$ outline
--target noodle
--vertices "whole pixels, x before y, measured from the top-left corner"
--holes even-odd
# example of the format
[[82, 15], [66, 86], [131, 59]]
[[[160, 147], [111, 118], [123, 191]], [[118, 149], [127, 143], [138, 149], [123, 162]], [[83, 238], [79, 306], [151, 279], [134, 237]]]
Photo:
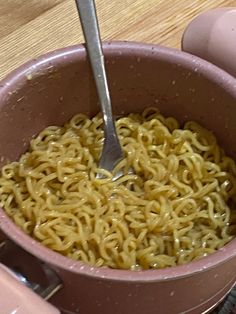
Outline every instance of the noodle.
[[[2, 169], [0, 179], [0, 201], [6, 212], [24, 231], [51, 249], [76, 260], [80, 260], [91, 265], [125, 269], [140, 269], [161, 268], [184, 264], [215, 252], [231, 240], [236, 235], [236, 167], [235, 162], [224, 154], [223, 150], [219, 147], [213, 134], [194, 122], [189, 122], [181, 129], [174, 118], [164, 118], [156, 109], [148, 108], [141, 114], [131, 114], [116, 121], [117, 131], [126, 157], [116, 167], [114, 172], [124, 171], [124, 175], [113, 182], [113, 175], [104, 169], [97, 169], [103, 141], [103, 126], [101, 116], [97, 115], [91, 119], [82, 114], [77, 114], [63, 127], [50, 126], [45, 129], [31, 142], [29, 151], [22, 155], [19, 161], [7, 164]], [[98, 173], [103, 174], [101, 179], [95, 178]]]

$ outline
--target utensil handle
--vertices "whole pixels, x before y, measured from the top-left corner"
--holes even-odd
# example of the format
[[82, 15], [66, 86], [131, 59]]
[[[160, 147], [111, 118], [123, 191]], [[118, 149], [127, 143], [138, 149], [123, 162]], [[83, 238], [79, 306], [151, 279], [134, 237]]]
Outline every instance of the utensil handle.
[[114, 119], [113, 121], [111, 102], [109, 92], [107, 79], [105, 70], [104, 57], [101, 42], [96, 11], [94, 0], [75, 0], [79, 13], [82, 28], [86, 43], [87, 50], [97, 89], [101, 108], [104, 116], [105, 131], [106, 133], [106, 126], [109, 125], [109, 128], [113, 128], [115, 132]]

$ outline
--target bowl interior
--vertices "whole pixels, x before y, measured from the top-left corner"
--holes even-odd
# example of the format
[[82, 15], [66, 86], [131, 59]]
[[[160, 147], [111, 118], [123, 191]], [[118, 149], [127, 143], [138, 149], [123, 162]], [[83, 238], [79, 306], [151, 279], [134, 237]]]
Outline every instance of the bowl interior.
[[[187, 55], [181, 52], [161, 47], [138, 44], [120, 43], [104, 45], [109, 85], [115, 114], [123, 114], [131, 112], [139, 112], [148, 106], [157, 106], [164, 115], [176, 117], [180, 122], [191, 120], [197, 121], [215, 133], [221, 144], [232, 157], [236, 157], [235, 136], [236, 132], [235, 115], [236, 111], [235, 98], [236, 80], [233, 91], [232, 78], [224, 72], [209, 64], [193, 56]], [[6, 158], [14, 160], [25, 150], [30, 138], [49, 125], [61, 125], [76, 113], [81, 112], [94, 116], [99, 110], [97, 95], [84, 47], [80, 46], [66, 49], [49, 54], [31, 62], [17, 70], [2, 83], [0, 89], [1, 96], [0, 109], [0, 144], [1, 164]]]
[[[105, 57], [114, 114], [124, 114], [132, 112], [140, 112], [148, 106], [154, 106], [159, 108], [162, 114], [175, 117], [182, 123], [189, 120], [197, 121], [215, 133], [221, 145], [231, 157], [236, 158], [236, 81], [229, 75], [212, 65], [200, 59], [182, 52], [162, 47], [133, 43], [120, 43], [104, 44]], [[15, 160], [27, 149], [30, 139], [46, 126], [53, 125], [61, 125], [78, 112], [86, 113], [91, 116], [95, 115], [99, 110], [98, 101], [94, 83], [84, 47], [76, 46], [63, 49], [46, 55], [28, 63], [12, 73], [1, 83], [0, 91], [0, 166], [10, 160]], [[4, 232], [11, 226], [5, 217], [0, 224]], [[20, 236], [24, 240], [28, 237], [19, 232]], [[223, 255], [219, 255], [217, 260], [223, 260]], [[228, 257], [235, 253], [236, 249], [229, 253]], [[42, 248], [46, 254], [49, 250]], [[3, 211], [0, 216], [4, 217]], [[63, 262], [67, 259], [63, 257]]]

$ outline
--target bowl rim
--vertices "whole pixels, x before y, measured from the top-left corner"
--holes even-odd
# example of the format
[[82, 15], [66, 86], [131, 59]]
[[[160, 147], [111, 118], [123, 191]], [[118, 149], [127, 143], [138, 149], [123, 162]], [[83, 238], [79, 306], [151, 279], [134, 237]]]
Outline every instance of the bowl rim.
[[[6, 214], [2, 208], [0, 208], [0, 229], [12, 240], [25, 250], [41, 260], [58, 268], [86, 276], [91, 276], [99, 279], [107, 280], [126, 281], [138, 283], [139, 282], [148, 282], [178, 279], [199, 273], [213, 268], [235, 257], [236, 255], [236, 238], [216, 252], [208, 256], [184, 265], [180, 265], [162, 269], [134, 271], [91, 266], [79, 261], [73, 260], [49, 249], [23, 232]], [[103, 42], [104, 56], [110, 55], [120, 57], [131, 54], [140, 58], [159, 59], [178, 64], [192, 72], [194, 71], [207, 78], [213, 81], [236, 99], [236, 79], [232, 76], [216, 66], [200, 58], [176, 49], [162, 46], [137, 42], [123, 41]], [[32, 71], [47, 70], [49, 64], [60, 65], [66, 64], [70, 60], [86, 59], [85, 45], [81, 44], [58, 49], [42, 55], [23, 64], [6, 76], [0, 83], [0, 99], [4, 99], [9, 93], [13, 85], [20, 82]]]

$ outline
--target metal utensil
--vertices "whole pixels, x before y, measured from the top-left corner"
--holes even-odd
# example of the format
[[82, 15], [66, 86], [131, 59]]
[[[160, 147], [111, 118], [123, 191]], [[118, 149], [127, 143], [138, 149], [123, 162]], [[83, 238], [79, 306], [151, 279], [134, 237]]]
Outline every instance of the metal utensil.
[[87, 51], [90, 61], [95, 82], [97, 90], [104, 123], [104, 142], [102, 152], [99, 163], [99, 167], [107, 170], [111, 172], [119, 161], [123, 158], [123, 154], [117, 134], [113, 117], [110, 95], [107, 80], [104, 61], [104, 57], [102, 49], [101, 41], [95, 5], [94, 0], [75, 0], [79, 14], [84, 36], [85, 38]]

